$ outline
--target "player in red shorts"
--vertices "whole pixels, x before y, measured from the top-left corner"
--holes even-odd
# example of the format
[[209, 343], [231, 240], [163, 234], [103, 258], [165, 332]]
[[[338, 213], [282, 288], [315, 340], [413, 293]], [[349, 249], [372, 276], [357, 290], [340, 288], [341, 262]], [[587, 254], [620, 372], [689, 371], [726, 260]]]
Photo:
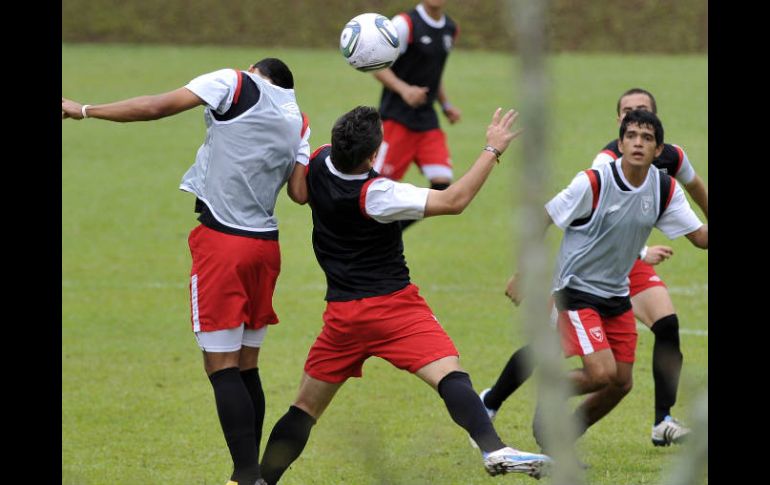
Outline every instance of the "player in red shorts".
[[198, 76], [179, 89], [153, 96], [142, 96], [108, 104], [86, 105], [62, 98], [62, 118], [83, 119], [92, 118], [123, 122], [152, 120], [169, 116], [203, 105], [207, 134], [193, 164], [183, 177], [180, 189], [196, 195], [195, 209], [201, 224], [191, 231], [188, 240], [192, 258], [190, 285], [192, 329], [203, 353], [204, 368], [212, 385], [220, 424], [231, 455], [233, 470], [228, 485], [259, 485], [259, 449], [265, 409], [265, 398], [257, 365], [260, 349], [269, 325], [279, 323], [271, 302], [280, 268], [280, 255], [277, 220], [274, 213], [278, 193], [288, 180], [288, 193], [292, 199], [302, 196], [295, 192], [295, 180], [303, 180], [309, 153], [309, 127], [296, 102], [293, 75], [280, 59], [265, 58], [245, 70], [223, 69]]
[[[651, 166], [664, 149], [662, 123], [652, 111], [638, 109], [627, 112], [621, 122], [618, 142], [622, 156], [611, 162], [578, 174], [569, 185], [545, 205], [549, 220], [564, 230], [552, 286], [558, 314], [558, 327], [565, 356], [580, 356], [584, 367], [569, 372], [570, 387], [576, 395], [587, 395], [573, 414], [581, 434], [606, 415], [630, 392], [637, 335], [627, 276], [654, 226], [671, 239], [684, 235], [696, 247], [708, 249], [708, 226], [702, 224], [690, 207], [682, 190], [673, 178]], [[505, 293], [517, 304], [522, 300], [517, 287], [518, 278], [514, 274]], [[537, 442], [543, 445], [537, 412], [533, 427]]]
[[[678, 318], [666, 286], [652, 267], [674, 255], [672, 249], [667, 246], [656, 245], [643, 248], [629, 274], [631, 300], [635, 317], [655, 333], [653, 352], [653, 375], [655, 386], [655, 417], [652, 429], [652, 443], [657, 446], [665, 446], [683, 441], [690, 430], [670, 415], [676, 396], [683, 358], [680, 348]], [[683, 149], [676, 145], [665, 143], [659, 156], [652, 163], [659, 171], [673, 177], [680, 183], [708, 218], [708, 195], [706, 185], [696, 173]], [[532, 374], [532, 368], [529, 345], [516, 350], [510, 358], [494, 385], [479, 394], [490, 416], [494, 417], [504, 401]], [[619, 125], [627, 113], [635, 108], [656, 113], [657, 109], [655, 98], [646, 90], [635, 88], [623, 93], [617, 103], [617, 120]], [[621, 157], [617, 139], [610, 141], [594, 160], [592, 166], [597, 168]]]
[[466, 430], [480, 446], [485, 469], [492, 475], [515, 472], [537, 477], [545, 474], [550, 460], [547, 456], [519, 451], [505, 445], [499, 437], [473, 389], [469, 375], [460, 368], [458, 351], [410, 279], [403, 253], [401, 221], [462, 212], [478, 192], [502, 153], [517, 134], [510, 130], [516, 116], [513, 110], [503, 115], [497, 109], [487, 130], [487, 146], [467, 173], [446, 191], [439, 191], [396, 182], [378, 174], [371, 166], [382, 139], [381, 120], [375, 108], [358, 107], [339, 118], [332, 129], [331, 144], [323, 146], [311, 155], [306, 178], [308, 199], [312, 210], [314, 251], [327, 280], [326, 306], [323, 328], [308, 354], [297, 398], [271, 432], [261, 464], [263, 477], [269, 485], [274, 485], [305, 447], [312, 427], [330, 403], [336, 392], [349, 377], [361, 377], [362, 365], [368, 357], [377, 356], [417, 376], [438, 391], [454, 421]]
[[[459, 28], [453, 19], [444, 13], [444, 0], [422, 0], [413, 10], [393, 16], [392, 21], [399, 35], [401, 51], [397, 61], [389, 68], [378, 71], [372, 74], [383, 86], [380, 104], [380, 114], [383, 121], [384, 139], [372, 167], [380, 174], [394, 180], [401, 180], [412, 162], [416, 163], [425, 177], [429, 180], [432, 189], [443, 190], [451, 184], [453, 177], [452, 164], [445, 133], [441, 128], [433, 104], [438, 100], [443, 113], [452, 125], [461, 119], [461, 111], [449, 102], [442, 80], [443, 71], [449, 54], [459, 34]], [[401, 223], [406, 227], [414, 221], [405, 221]]]

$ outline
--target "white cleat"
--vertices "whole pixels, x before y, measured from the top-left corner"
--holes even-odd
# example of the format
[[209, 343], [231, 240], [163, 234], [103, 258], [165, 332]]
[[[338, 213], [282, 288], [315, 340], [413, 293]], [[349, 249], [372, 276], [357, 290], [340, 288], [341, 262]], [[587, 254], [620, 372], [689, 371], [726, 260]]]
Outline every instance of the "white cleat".
[[487, 472], [492, 476], [510, 473], [523, 473], [537, 479], [549, 475], [552, 462], [551, 458], [545, 455], [520, 451], [510, 447], [506, 447], [490, 453], [484, 453], [484, 465]]
[[652, 443], [656, 446], [668, 446], [672, 444], [679, 444], [686, 440], [691, 431], [692, 430], [670, 416], [666, 416], [658, 425], [652, 427], [652, 431], [651, 435]]

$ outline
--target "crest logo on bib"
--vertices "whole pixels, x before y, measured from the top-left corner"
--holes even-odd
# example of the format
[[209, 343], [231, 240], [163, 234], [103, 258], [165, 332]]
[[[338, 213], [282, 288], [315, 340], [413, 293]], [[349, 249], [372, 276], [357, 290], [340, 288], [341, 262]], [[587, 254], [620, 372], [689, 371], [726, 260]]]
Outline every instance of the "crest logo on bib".
[[641, 203], [642, 213], [647, 214], [650, 210], [652, 206], [653, 201], [651, 196], [642, 196]]

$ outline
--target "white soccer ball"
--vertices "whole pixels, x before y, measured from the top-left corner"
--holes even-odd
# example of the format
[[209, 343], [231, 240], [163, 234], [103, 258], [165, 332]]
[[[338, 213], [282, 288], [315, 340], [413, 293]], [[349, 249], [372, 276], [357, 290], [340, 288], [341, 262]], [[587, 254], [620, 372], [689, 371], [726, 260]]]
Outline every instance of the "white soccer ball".
[[360, 71], [374, 71], [389, 67], [394, 63], [399, 54], [399, 39], [398, 34], [392, 22], [385, 16], [375, 13], [363, 13], [350, 20], [342, 30], [340, 38], [340, 51], [350, 65]]

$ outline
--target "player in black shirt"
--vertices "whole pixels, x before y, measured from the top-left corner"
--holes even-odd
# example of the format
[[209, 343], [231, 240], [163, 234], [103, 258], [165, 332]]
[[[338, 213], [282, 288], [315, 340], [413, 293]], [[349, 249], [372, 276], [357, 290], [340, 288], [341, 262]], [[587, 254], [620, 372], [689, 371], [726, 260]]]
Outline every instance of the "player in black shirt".
[[443, 12], [444, 0], [424, 0], [410, 11], [396, 15], [392, 20], [399, 34], [401, 54], [391, 67], [373, 73], [376, 79], [383, 84], [380, 106], [380, 114], [383, 121], [384, 140], [373, 166], [379, 173], [394, 180], [401, 180], [412, 162], [416, 163], [425, 177], [429, 179], [432, 189], [443, 190], [451, 184], [453, 177], [451, 158], [444, 133], [441, 129], [433, 104], [437, 100], [449, 122], [453, 124], [460, 120], [461, 112], [449, 102], [442, 83], [442, 74], [448, 55], [456, 40], [459, 32], [457, 24]]
[[420, 188], [381, 177], [372, 167], [382, 136], [380, 116], [374, 108], [358, 107], [338, 119], [332, 131], [331, 145], [322, 146], [311, 157], [306, 177], [308, 200], [312, 210], [314, 251], [327, 279], [326, 307], [323, 328], [309, 352], [298, 396], [289, 410], [276, 424], [270, 436], [261, 465], [263, 477], [269, 485], [274, 485], [306, 446], [312, 428], [341, 386], [349, 377], [360, 377], [363, 362], [371, 356], [378, 356], [422, 379], [438, 392], [454, 421], [468, 432], [481, 448], [485, 468], [489, 474], [524, 473], [537, 478], [546, 473], [550, 460], [547, 456], [518, 451], [502, 442], [474, 391], [468, 374], [461, 369], [456, 348], [410, 279], [403, 253], [401, 221], [462, 212], [478, 192], [501, 154], [519, 133], [510, 131], [517, 114], [512, 110], [503, 115], [497, 109], [487, 130], [487, 145], [469, 171], [446, 191]]

